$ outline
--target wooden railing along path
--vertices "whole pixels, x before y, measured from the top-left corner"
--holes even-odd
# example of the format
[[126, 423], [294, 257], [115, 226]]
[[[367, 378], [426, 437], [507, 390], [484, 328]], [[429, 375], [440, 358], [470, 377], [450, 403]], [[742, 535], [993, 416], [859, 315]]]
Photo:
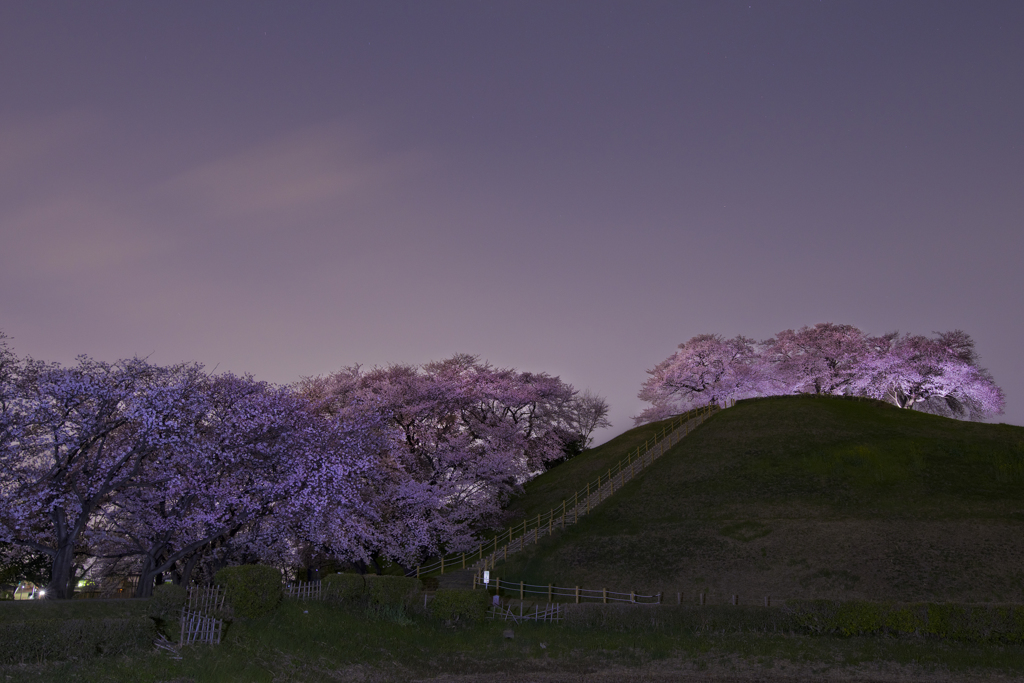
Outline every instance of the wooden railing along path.
[[657, 434], [639, 446], [604, 474], [564, 499], [560, 506], [513, 526], [489, 540], [481, 543], [476, 552], [447, 554], [432, 562], [421, 565], [408, 572], [409, 576], [419, 576], [471, 568], [481, 571], [495, 567], [495, 563], [552, 533], [578, 521], [672, 447], [718, 410], [720, 406], [708, 405], [675, 417]]

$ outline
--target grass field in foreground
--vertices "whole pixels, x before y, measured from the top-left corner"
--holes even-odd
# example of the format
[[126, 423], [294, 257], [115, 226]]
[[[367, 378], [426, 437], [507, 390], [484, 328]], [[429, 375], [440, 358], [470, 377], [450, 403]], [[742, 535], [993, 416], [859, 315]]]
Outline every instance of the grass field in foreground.
[[[801, 396], [747, 400], [717, 414], [579, 523], [498, 565], [494, 570], [504, 578], [532, 583], [664, 593], [689, 600], [704, 591], [720, 601], [735, 593], [752, 602], [766, 596], [911, 601], [1024, 602], [1024, 427], [964, 422], [897, 408], [877, 402]], [[548, 485], [546, 474], [533, 483], [519, 506], [530, 510], [532, 493]]]
[[[323, 603], [286, 601], [275, 613], [260, 620], [233, 623], [223, 645], [185, 647], [181, 661], [157, 652], [119, 658], [0, 667], [0, 680], [46, 683], [154, 683], [159, 682], [194, 683], [446, 680], [450, 681], [627, 681], [690, 680], [681, 676], [699, 676], [701, 681], [787, 681], [842, 677], [876, 680], [982, 680], [997, 674], [1003, 680], [1024, 680], [1024, 649], [1018, 646], [956, 644], [910, 638], [837, 638], [716, 631], [624, 631], [570, 628], [547, 624], [514, 625], [491, 621], [474, 628], [455, 630], [420, 618], [389, 621], [339, 609]], [[505, 639], [503, 631], [512, 626], [515, 638]]]

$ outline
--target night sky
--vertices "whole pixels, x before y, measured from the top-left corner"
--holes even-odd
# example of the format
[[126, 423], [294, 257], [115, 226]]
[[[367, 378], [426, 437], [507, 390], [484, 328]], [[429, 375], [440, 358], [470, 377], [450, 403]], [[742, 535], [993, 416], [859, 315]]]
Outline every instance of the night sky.
[[967, 330], [1008, 400], [1003, 421], [1024, 425], [1022, 293], [1024, 284], [1024, 2], [406, 2], [11, 2], [0, 6], [0, 322], [16, 353], [69, 364], [81, 352], [108, 361], [139, 354], [161, 364], [188, 360], [282, 384], [354, 364], [420, 363], [466, 351], [500, 365], [555, 374], [610, 400], [615, 433], [630, 426], [644, 374], [685, 340], [709, 332], [765, 338], [781, 330], [822, 322], [851, 323], [869, 333]]

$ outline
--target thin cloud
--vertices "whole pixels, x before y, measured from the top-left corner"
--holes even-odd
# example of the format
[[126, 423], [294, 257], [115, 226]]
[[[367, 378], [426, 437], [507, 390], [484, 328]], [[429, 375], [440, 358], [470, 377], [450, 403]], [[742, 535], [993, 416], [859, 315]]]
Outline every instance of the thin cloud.
[[400, 178], [425, 167], [428, 163], [423, 155], [415, 152], [391, 155], [374, 154], [367, 151], [370, 141], [341, 126], [311, 128], [291, 133], [246, 150], [198, 166], [171, 179], [156, 189], [160, 195], [193, 204], [198, 209], [221, 217], [244, 216], [260, 213], [293, 210], [374, 193], [394, 185]]
[[111, 269], [149, 257], [160, 248], [162, 240], [155, 232], [140, 230], [138, 218], [113, 208], [112, 204], [74, 195], [63, 195], [46, 203], [31, 206], [4, 218], [5, 248], [0, 251], [0, 266], [6, 274], [29, 279], [77, 276]]

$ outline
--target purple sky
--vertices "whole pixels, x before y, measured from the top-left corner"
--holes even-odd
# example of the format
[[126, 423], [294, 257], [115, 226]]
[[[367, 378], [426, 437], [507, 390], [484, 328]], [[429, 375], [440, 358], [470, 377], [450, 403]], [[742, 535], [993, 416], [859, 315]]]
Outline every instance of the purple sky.
[[158, 363], [192, 360], [280, 383], [354, 364], [418, 363], [468, 351], [499, 365], [550, 373], [609, 398], [616, 433], [642, 408], [636, 394], [649, 369], [692, 335], [708, 332], [764, 338], [784, 329], [828, 321], [855, 324], [870, 333], [966, 329], [1007, 398], [1006, 422], [1024, 424], [1023, 320], [1024, 279], [1024, 3], [862, 2], [366, 2], [3, 2], [0, 6], [0, 322], [18, 354], [68, 363], [81, 352], [106, 360], [145, 354]]

